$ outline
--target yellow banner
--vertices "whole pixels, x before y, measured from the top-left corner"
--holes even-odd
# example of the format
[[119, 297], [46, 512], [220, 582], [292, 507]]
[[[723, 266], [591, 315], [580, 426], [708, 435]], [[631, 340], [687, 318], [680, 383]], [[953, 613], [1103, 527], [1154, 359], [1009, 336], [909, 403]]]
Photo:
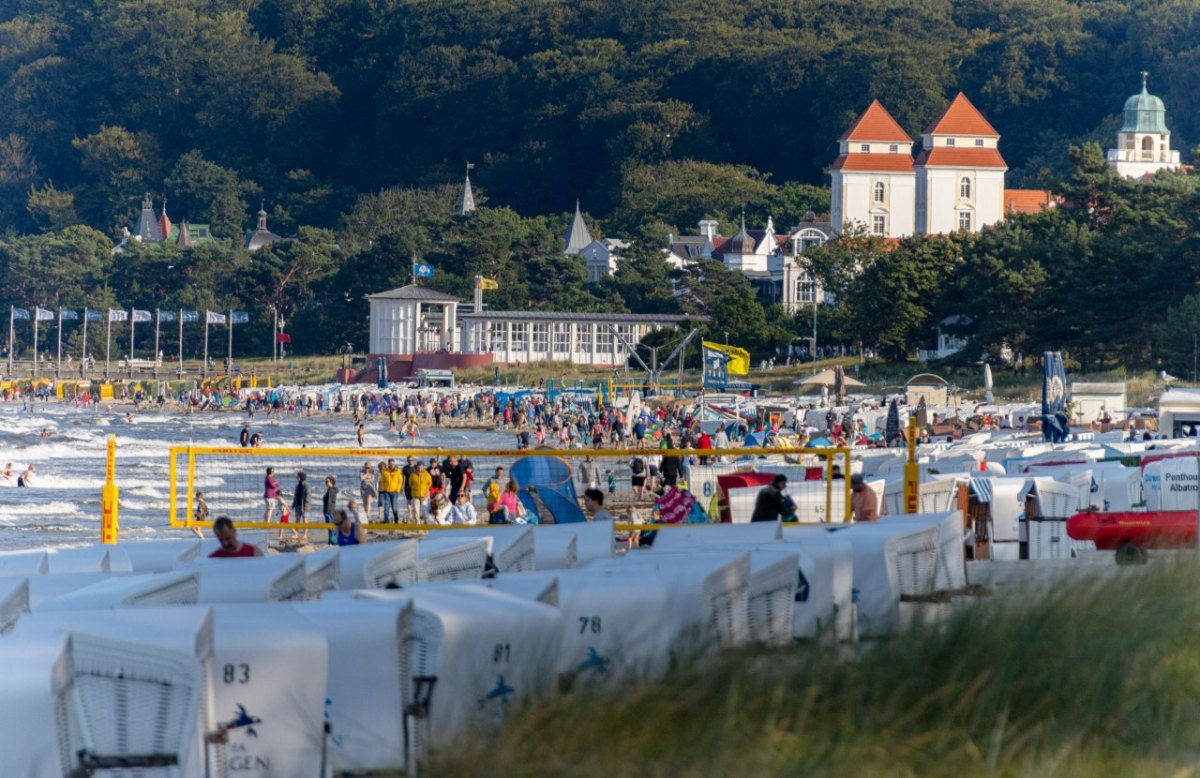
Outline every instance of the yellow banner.
[[483, 290], [497, 290], [499, 286], [498, 282], [492, 279], [485, 278], [481, 278], [480, 283], [480, 288]]
[[706, 341], [702, 341], [703, 347], [725, 353], [729, 358], [727, 365], [728, 375], [748, 375], [750, 367], [750, 353], [746, 350], [739, 347]]

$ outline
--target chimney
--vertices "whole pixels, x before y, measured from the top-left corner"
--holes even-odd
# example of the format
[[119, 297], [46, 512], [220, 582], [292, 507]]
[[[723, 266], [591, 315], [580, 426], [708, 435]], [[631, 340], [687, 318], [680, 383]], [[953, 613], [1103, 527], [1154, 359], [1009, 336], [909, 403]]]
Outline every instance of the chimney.
[[705, 219], [699, 222], [699, 227], [701, 235], [710, 241], [716, 237], [718, 225], [718, 221]]

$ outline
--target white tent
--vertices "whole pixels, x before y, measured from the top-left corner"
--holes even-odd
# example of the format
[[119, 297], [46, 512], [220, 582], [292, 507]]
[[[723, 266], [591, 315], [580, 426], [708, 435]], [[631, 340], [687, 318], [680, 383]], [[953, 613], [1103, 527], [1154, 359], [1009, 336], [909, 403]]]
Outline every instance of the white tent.
[[21, 576], [42, 575], [48, 572], [48, 552], [44, 550], [22, 551], [0, 552], [0, 576]]
[[132, 566], [126, 554], [115, 546], [94, 545], [85, 547], [73, 548], [50, 549], [47, 558], [48, 568], [47, 572], [51, 574], [103, 572], [127, 573], [132, 571]]
[[[949, 511], [956, 509], [958, 496], [958, 485], [966, 482], [953, 477], [921, 482], [919, 490], [919, 513], [928, 513]], [[896, 480], [889, 480], [884, 491], [886, 510], [888, 517], [904, 514], [904, 486], [902, 477]]]
[[486, 538], [462, 538], [452, 534], [444, 537], [427, 538], [420, 541], [418, 548], [418, 554], [420, 562], [418, 569], [419, 580], [427, 582], [461, 580], [479, 580], [484, 573], [488, 558], [488, 542]]
[[485, 537], [490, 539], [489, 555], [498, 572], [524, 572], [533, 570], [535, 562], [534, 539], [534, 530], [533, 526], [499, 525], [489, 525], [483, 527], [455, 531], [455, 537]]
[[[27, 580], [29, 587], [29, 610], [36, 612], [44, 605], [59, 597], [117, 576], [108, 573], [94, 572], [92, 573], [67, 573], [55, 575], [42, 575], [16, 576], [22, 580]], [[0, 581], [12, 580], [12, 576], [0, 578]]]
[[[595, 559], [609, 558], [613, 556], [614, 540], [613, 522], [605, 521], [591, 521], [557, 525], [538, 525], [534, 531], [534, 539], [536, 559], [536, 569], [558, 569], [583, 565]], [[572, 562], [569, 553], [569, 547], [564, 538], [575, 537], [575, 556]], [[557, 558], [557, 549], [562, 549], [562, 559]], [[552, 567], [543, 567], [543, 562], [553, 565]]]
[[391, 584], [402, 585], [415, 582], [418, 576], [418, 544], [416, 540], [401, 540], [339, 547], [340, 588], [348, 590], [371, 588], [383, 588]]
[[307, 595], [308, 599], [317, 599], [321, 597], [323, 592], [337, 589], [340, 581], [340, 555], [338, 547], [327, 547], [308, 554], [303, 554], [305, 567]]
[[0, 636], [12, 629], [20, 617], [29, 610], [29, 585], [27, 580], [23, 578], [10, 578], [8, 579], [0, 579]]
[[553, 686], [562, 630], [562, 614], [556, 608], [479, 586], [458, 585], [418, 587], [410, 591], [367, 593], [368, 601], [381, 605], [390, 600], [403, 604], [411, 600], [415, 607], [408, 651], [409, 677], [437, 677], [428, 718], [416, 729], [418, 752], [422, 753], [426, 745], [446, 746], [467, 733], [498, 729], [506, 713], [524, 702], [546, 694]]
[[329, 750], [331, 767], [338, 772], [398, 771], [405, 768], [404, 727], [404, 707], [412, 696], [412, 680], [407, 669], [410, 663], [412, 606], [410, 599], [383, 607], [371, 601], [338, 598], [285, 605], [293, 610], [325, 636], [328, 647], [326, 710], [332, 731]]
[[854, 563], [853, 550], [848, 540], [822, 527], [789, 525], [783, 526], [784, 542], [788, 548], [798, 547], [800, 551], [800, 564], [805, 580], [797, 594], [793, 616], [793, 636], [799, 638], [812, 638], [831, 633], [838, 640], [852, 640], [857, 633], [857, 618], [854, 600]]
[[557, 593], [557, 605], [562, 614], [562, 639], [557, 669], [560, 675], [584, 682], [615, 682], [631, 677], [654, 678], [666, 671], [669, 658], [669, 635], [661, 626], [669, 620], [667, 587], [659, 575], [629, 575], [618, 567], [581, 568], [564, 571], [519, 573], [499, 576], [491, 583], [509, 586], [520, 584], [542, 588], [554, 587]]
[[67, 611], [112, 609], [122, 607], [164, 605], [192, 605], [197, 603], [200, 585], [198, 572], [192, 570], [181, 570], [176, 572], [157, 574], [142, 574], [111, 576], [43, 603], [39, 609], [43, 611]]
[[[948, 511], [938, 513], [904, 514], [887, 517], [884, 521], [916, 527], [926, 527], [932, 524], [937, 526], [937, 554], [932, 591], [944, 591], [960, 589], [966, 586], [963, 518], [961, 513]], [[898, 561], [909, 566], [908, 573], [901, 572], [902, 587], [906, 587], [904, 580], [913, 580], [914, 593], [922, 593], [926, 584], [927, 570], [923, 567], [925, 558], [924, 554], [913, 554]]]
[[308, 584], [303, 555], [289, 554], [250, 558], [205, 558], [191, 568], [199, 573], [200, 584], [198, 602], [207, 604], [304, 600], [308, 594]]
[[942, 516], [925, 524], [884, 519], [878, 522], [856, 523], [837, 530], [837, 534], [850, 541], [854, 556], [854, 586], [859, 595], [857, 610], [859, 634], [864, 637], [878, 637], [893, 634], [898, 627], [899, 603], [902, 594], [916, 595], [933, 593], [937, 577]]
[[317, 776], [325, 737], [324, 723], [329, 657], [326, 634], [290, 607], [258, 603], [214, 606], [214, 718], [219, 722], [242, 724], [230, 730], [228, 745], [214, 747], [217, 762], [225, 762], [231, 774], [243, 778], [266, 778], [308, 775]]
[[0, 697], [5, 701], [0, 707], [0, 747], [5, 771], [23, 778], [61, 778], [75, 768], [75, 756], [70, 752], [68, 742], [59, 738], [59, 711], [67, 711], [73, 673], [71, 637], [61, 634], [40, 634], [27, 638], [4, 637], [0, 642]]
[[115, 545], [129, 560], [132, 572], [138, 573], [149, 572], [168, 572], [180, 566], [195, 562], [200, 558], [201, 542], [198, 538], [155, 541], [122, 541]]
[[[63, 611], [36, 613], [23, 617], [11, 635], [0, 639], [0, 649], [11, 639], [26, 639], [53, 634], [73, 634], [77, 648], [85, 640], [103, 641], [122, 646], [120, 659], [136, 667], [148, 651], [176, 657], [185, 656], [196, 669], [199, 680], [187, 752], [200, 758], [185, 775], [203, 775], [204, 733], [213, 727], [211, 698], [213, 639], [212, 614], [208, 608], [198, 607], [130, 608], [109, 611]], [[110, 724], [136, 729], [138, 737], [170, 722], [138, 718], [154, 714], [155, 706], [153, 690], [139, 684], [132, 695], [126, 695], [128, 704], [142, 708], [133, 712], [111, 709], [121, 679], [105, 676], [95, 681], [96, 696], [95, 709], [111, 719]], [[154, 682], [168, 687], [177, 682], [168, 679]], [[97, 667], [108, 673], [108, 666], [101, 662]], [[159, 695], [158, 700], [165, 705], [169, 700]], [[185, 688], [191, 684], [189, 677], [180, 687]], [[162, 689], [161, 695], [172, 693], [169, 689]]]
[[666, 585], [669, 599], [668, 617], [662, 626], [669, 636], [672, 652], [682, 658], [690, 659], [716, 649], [744, 645], [750, 638], [748, 607], [750, 571], [749, 553], [709, 553], [685, 555], [638, 553], [634, 552], [621, 557], [593, 562], [584, 569], [609, 568], [633, 577], [658, 575]]

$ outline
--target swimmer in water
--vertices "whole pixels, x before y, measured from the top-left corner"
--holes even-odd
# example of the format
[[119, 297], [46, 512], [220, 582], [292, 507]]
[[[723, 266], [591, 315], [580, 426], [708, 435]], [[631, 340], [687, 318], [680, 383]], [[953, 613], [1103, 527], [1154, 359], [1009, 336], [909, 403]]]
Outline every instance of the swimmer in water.
[[40, 434], [43, 439], [51, 437], [51, 431], [47, 428], [43, 428]]
[[34, 467], [31, 463], [25, 471], [18, 477], [17, 484], [18, 487], [32, 487], [33, 483], [32, 481], [34, 473]]
[[5, 465], [2, 471], [0, 471], [0, 478], [5, 482], [11, 482], [13, 477], [12, 468], [13, 466], [11, 462]]
[[125, 416], [125, 421], [128, 423], [133, 423], [133, 418], [131, 413], [127, 413]]

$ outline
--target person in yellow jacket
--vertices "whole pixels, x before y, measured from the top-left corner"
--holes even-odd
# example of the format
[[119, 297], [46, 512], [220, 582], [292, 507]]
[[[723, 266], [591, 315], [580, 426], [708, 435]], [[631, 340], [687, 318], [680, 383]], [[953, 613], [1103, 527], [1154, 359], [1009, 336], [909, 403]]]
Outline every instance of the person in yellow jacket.
[[[423, 463], [417, 463], [415, 471], [409, 477], [409, 490], [411, 497], [408, 503], [410, 518], [414, 518], [418, 521], [423, 521], [428, 512], [428, 499], [432, 485], [432, 477]], [[413, 512], [417, 515], [412, 516]]]
[[399, 524], [399, 497], [403, 487], [404, 478], [401, 470], [396, 464], [394, 459], [389, 459], [385, 465], [381, 464], [379, 469], [380, 473], [379, 496], [383, 519], [386, 524], [389, 520]]

